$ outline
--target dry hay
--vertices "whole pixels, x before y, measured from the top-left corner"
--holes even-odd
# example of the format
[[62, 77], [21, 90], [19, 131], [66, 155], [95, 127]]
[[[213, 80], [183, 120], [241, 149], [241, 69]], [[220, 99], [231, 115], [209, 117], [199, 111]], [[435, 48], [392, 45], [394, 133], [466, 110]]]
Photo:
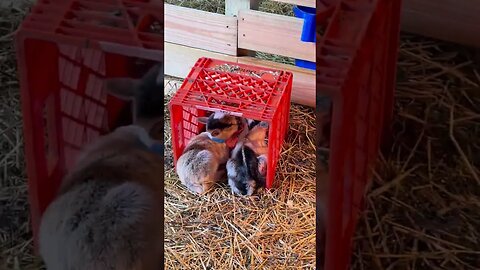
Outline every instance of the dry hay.
[[381, 159], [375, 176], [372, 190], [367, 197], [367, 208], [359, 222], [353, 258], [353, 269], [480, 269], [480, 97], [479, 61], [475, 65], [475, 56], [459, 46], [411, 36], [405, 36], [401, 45], [398, 68], [399, 72], [396, 96], [396, 116], [393, 124], [394, 130], [393, 146]]
[[[166, 142], [165, 208], [165, 237], [166, 269], [314, 269], [315, 260], [315, 119], [312, 109], [294, 105], [291, 109], [291, 124], [278, 166], [276, 178], [277, 186], [274, 190], [257, 196], [245, 197], [232, 195], [227, 185], [220, 185], [213, 191], [204, 196], [193, 195], [181, 185], [173, 168], [169, 124], [165, 126]], [[169, 87], [177, 87], [175, 83], [170, 82]]]
[[27, 188], [23, 150], [22, 119], [20, 108], [20, 97], [16, 69], [16, 62], [12, 40], [14, 31], [26, 13], [26, 7], [18, 2], [11, 8], [4, 2], [0, 11], [0, 269], [41, 269], [41, 261], [33, 255], [32, 238], [29, 221], [29, 208], [27, 198]]

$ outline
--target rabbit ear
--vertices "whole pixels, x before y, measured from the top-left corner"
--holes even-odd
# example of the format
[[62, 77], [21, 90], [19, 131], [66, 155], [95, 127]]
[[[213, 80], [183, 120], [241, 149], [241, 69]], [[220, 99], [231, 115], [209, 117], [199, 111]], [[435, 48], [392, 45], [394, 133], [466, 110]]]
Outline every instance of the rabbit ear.
[[[145, 101], [151, 98], [155, 98], [157, 96], [161, 96], [163, 99], [163, 91], [161, 91], [161, 95], [156, 91], [159, 87], [163, 87], [164, 78], [163, 69], [163, 63], [159, 63], [152, 66], [149, 70], [141, 79], [123, 78], [117, 78], [105, 79], [105, 83], [108, 93], [122, 99], [129, 99], [127, 100], [144, 97]], [[139, 91], [144, 93], [138, 93]]]
[[156, 87], [163, 86], [163, 79], [164, 75], [163, 68], [163, 63], [157, 63], [150, 68], [147, 73], [143, 76], [142, 81], [143, 86], [148, 87]]
[[121, 99], [126, 100], [131, 100], [135, 98], [135, 93], [139, 83], [139, 81], [135, 79], [127, 78], [113, 78], [109, 79], [106, 79], [105, 82], [106, 89], [108, 93]]
[[140, 82], [139, 86], [136, 90], [135, 97], [137, 105], [138, 111], [138, 116], [142, 118], [150, 118], [148, 119], [156, 118], [161, 116], [163, 117], [164, 90], [163, 79], [164, 76], [163, 71], [163, 65], [164, 64], [160, 63], [153, 66], [143, 77]]
[[208, 118], [209, 117], [199, 117], [197, 118], [198, 122], [199, 122], [203, 124], [207, 124]]

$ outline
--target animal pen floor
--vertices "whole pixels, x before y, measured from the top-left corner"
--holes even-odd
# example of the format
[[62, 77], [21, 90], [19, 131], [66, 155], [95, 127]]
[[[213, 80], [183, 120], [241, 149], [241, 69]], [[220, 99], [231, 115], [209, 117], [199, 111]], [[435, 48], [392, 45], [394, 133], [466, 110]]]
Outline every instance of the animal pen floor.
[[[480, 269], [480, 263], [480, 104], [480, 92], [479, 57], [461, 46], [409, 35], [402, 35], [399, 56], [393, 140], [393, 145], [380, 156], [366, 199], [366, 209], [362, 212], [354, 243], [351, 269]], [[166, 224], [166, 269], [195, 269], [181, 265], [191, 263], [202, 268], [221, 262], [226, 264], [227, 268], [212, 267], [211, 269], [228, 269], [230, 263], [254, 260], [253, 264], [264, 264], [264, 269], [284, 269], [281, 264], [288, 258], [293, 269], [314, 263], [314, 219], [313, 148], [313, 116], [306, 107], [295, 106], [292, 112], [293, 125], [284, 151], [277, 180], [281, 184], [272, 193], [250, 198], [233, 197], [224, 186], [202, 198], [191, 195], [180, 186], [171, 167], [171, 159], [167, 162], [165, 210]], [[15, 58], [12, 42], [12, 33], [25, 14], [26, 8], [0, 8], [0, 269], [44, 269], [41, 262], [32, 252], [32, 238], [29, 225], [26, 177], [24, 167], [22, 125]], [[312, 163], [308, 164], [292, 151], [311, 153], [307, 156]], [[277, 259], [282, 263], [271, 266], [273, 259]], [[304, 148], [291, 146], [303, 143]]]
[[[272, 269], [280, 267], [288, 268], [293, 266], [305, 269], [314, 269], [315, 263], [315, 119], [313, 109], [301, 106], [293, 105], [290, 114], [290, 127], [277, 169], [276, 184], [279, 188], [259, 196], [243, 197], [233, 195], [226, 185], [220, 186], [204, 197], [194, 195], [181, 185], [173, 166], [171, 146], [170, 126], [166, 124], [165, 128], [166, 160], [165, 187], [165, 235], [166, 269]], [[165, 89], [179, 87], [180, 83], [169, 81]], [[166, 119], [168, 119], [168, 112], [166, 108]]]

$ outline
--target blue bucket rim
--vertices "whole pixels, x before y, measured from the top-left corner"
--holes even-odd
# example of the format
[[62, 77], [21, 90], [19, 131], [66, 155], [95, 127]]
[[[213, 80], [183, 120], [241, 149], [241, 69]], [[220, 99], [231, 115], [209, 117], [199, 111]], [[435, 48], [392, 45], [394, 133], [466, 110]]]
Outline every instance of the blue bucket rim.
[[303, 13], [304, 14], [312, 15], [316, 15], [316, 8], [303, 6], [299, 6], [295, 5], [293, 8]]

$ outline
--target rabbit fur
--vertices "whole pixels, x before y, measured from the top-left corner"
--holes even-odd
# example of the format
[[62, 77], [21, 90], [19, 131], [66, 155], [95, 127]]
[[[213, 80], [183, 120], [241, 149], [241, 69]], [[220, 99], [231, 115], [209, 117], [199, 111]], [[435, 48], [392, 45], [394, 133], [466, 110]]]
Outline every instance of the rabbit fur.
[[239, 129], [242, 120], [238, 117], [220, 112], [216, 112], [207, 117], [199, 117], [198, 121], [202, 123], [206, 124], [206, 131], [194, 136], [189, 142], [177, 162], [176, 170], [182, 184], [188, 188], [192, 192], [198, 194], [204, 194], [213, 188], [215, 184], [226, 180], [226, 173], [224, 166], [229, 157], [230, 150], [226, 143]]
[[120, 127], [90, 144], [80, 154], [75, 166], [69, 171], [62, 181], [59, 193], [43, 214], [40, 227], [39, 240], [39, 248], [40, 254], [49, 270], [149, 270], [160, 269], [161, 265], [162, 242], [163, 234], [161, 227], [163, 221], [162, 188], [161, 182], [164, 171], [163, 150], [163, 63], [152, 67], [142, 79], [119, 78], [107, 79], [106, 84], [107, 91], [120, 98], [133, 100], [133, 125]]
[[232, 152], [231, 157], [227, 162], [226, 166], [228, 179], [228, 183], [233, 193], [241, 195], [251, 195], [265, 186], [266, 168], [267, 161], [268, 147], [265, 142], [265, 139], [268, 127], [268, 122], [259, 122], [254, 124], [251, 120], [248, 120], [249, 124], [248, 134], [244, 137], [240, 138]]

